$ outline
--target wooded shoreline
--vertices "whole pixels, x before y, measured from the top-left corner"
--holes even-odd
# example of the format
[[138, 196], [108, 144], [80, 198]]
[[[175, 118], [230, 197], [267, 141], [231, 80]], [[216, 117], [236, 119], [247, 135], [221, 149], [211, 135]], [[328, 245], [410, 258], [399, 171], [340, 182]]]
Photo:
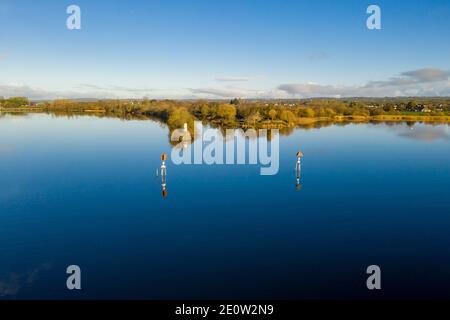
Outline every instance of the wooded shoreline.
[[19, 97], [15, 97], [7, 99], [0, 99], [0, 113], [40, 113], [76, 115], [91, 115], [129, 119], [138, 119], [153, 118], [167, 124], [171, 129], [181, 128], [186, 122], [191, 129], [194, 121], [199, 120], [216, 126], [250, 128], [289, 128], [297, 126], [306, 126], [323, 123], [376, 122], [409, 122], [450, 123], [450, 98], [376, 98], [330, 99], [274, 100], [247, 100], [233, 99], [229, 101], [219, 100], [150, 100], [146, 99], [134, 100], [97, 100], [91, 101], [65, 100], [56, 100], [44, 102], [30, 102], [27, 98]]

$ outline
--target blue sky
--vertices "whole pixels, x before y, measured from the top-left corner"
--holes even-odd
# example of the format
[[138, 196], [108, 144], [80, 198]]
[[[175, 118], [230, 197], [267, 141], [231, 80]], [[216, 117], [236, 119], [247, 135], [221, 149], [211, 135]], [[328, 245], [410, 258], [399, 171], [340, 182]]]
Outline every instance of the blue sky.
[[[139, 98], [145, 96], [151, 98], [299, 98], [315, 96], [365, 96], [450, 95], [450, 0], [373, 1], [349, 0], [338, 1], [324, 0], [311, 1], [269, 0], [184, 0], [115, 1], [83, 0], [64, 1], [44, 0], [38, 1], [0, 0], [0, 96], [25, 95], [34, 99], [94, 97], [105, 98]], [[76, 3], [81, 9], [81, 30], [67, 30], [66, 25], [66, 7]], [[382, 30], [370, 30], [366, 28], [367, 8], [372, 3], [381, 7]]]

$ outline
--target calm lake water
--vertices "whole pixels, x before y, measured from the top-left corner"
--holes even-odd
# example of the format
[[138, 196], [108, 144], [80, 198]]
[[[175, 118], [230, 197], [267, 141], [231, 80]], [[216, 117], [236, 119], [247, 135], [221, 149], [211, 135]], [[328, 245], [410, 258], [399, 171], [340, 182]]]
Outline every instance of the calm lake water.
[[[0, 299], [68, 298], [219, 299], [259, 298], [390, 298], [431, 297], [450, 298], [450, 129], [449, 125], [362, 124], [334, 125], [317, 129], [297, 129], [287, 136], [280, 136], [280, 170], [276, 176], [260, 176], [258, 165], [174, 165], [168, 160], [167, 179], [167, 197], [162, 198], [160, 177], [156, 177], [162, 151], [171, 154], [167, 127], [150, 120], [144, 121], [89, 117], [61, 117], [40, 114], [23, 116], [2, 115], [0, 121]], [[375, 292], [366, 290], [366, 267], [373, 264], [380, 265], [382, 274], [382, 291]], [[82, 269], [82, 291], [66, 290], [66, 268], [74, 263]], [[297, 149], [303, 150], [301, 189], [297, 190], [294, 169]]]

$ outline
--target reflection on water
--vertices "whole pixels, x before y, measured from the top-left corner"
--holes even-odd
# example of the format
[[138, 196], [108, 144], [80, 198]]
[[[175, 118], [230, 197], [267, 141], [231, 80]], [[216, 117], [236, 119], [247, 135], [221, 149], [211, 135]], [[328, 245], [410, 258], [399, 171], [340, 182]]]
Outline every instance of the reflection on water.
[[411, 139], [423, 141], [432, 141], [441, 139], [444, 140], [450, 140], [450, 135], [444, 127], [436, 127], [429, 126], [425, 127], [411, 127], [408, 131], [408, 129], [403, 131], [398, 134], [399, 136]]
[[161, 180], [162, 192], [162, 196], [165, 198], [167, 196], [166, 183], [166, 166], [165, 162], [167, 159], [167, 154], [163, 153], [161, 156], [162, 164], [160, 170]]
[[166, 187], [167, 187], [166, 181], [166, 177], [165, 175], [161, 175], [161, 179], [162, 193], [163, 198], [167, 197], [167, 191]]
[[0, 297], [4, 297], [13, 296], [17, 295], [23, 287], [30, 286], [39, 278], [42, 273], [51, 269], [51, 263], [44, 263], [31, 270], [22, 273], [12, 272], [2, 276], [0, 274]]
[[300, 151], [298, 151], [296, 157], [297, 157], [296, 170], [296, 190], [300, 190], [301, 188], [300, 180], [301, 174], [301, 158], [304, 156], [302, 152]]
[[[401, 136], [418, 140], [429, 141], [439, 139], [449, 139], [450, 135], [446, 131], [445, 126], [449, 127], [450, 123], [445, 122], [415, 121], [379, 121], [372, 120], [365, 122], [361, 121], [357, 123], [362, 124], [381, 125], [385, 125], [395, 129], [400, 125], [406, 124], [409, 127], [415, 128], [415, 124], [427, 124], [427, 127], [422, 127], [413, 132], [406, 131], [398, 134]], [[156, 122], [164, 129], [168, 125], [161, 119], [151, 115], [137, 114], [116, 115], [101, 113], [85, 114], [62, 112], [50, 112], [48, 115], [55, 118], [78, 119], [88, 116], [90, 117], [116, 119], [127, 121], [138, 120], [144, 121], [149, 120]], [[296, 129], [309, 130], [323, 128], [331, 126], [348, 126], [356, 123], [349, 121], [343, 121], [335, 122], [328, 120], [323, 120], [315, 122], [297, 125], [295, 128], [291, 126], [278, 128], [279, 132], [282, 136], [288, 136], [294, 133]], [[218, 123], [213, 123], [203, 122], [203, 126], [216, 129], [220, 131], [225, 138], [226, 136], [226, 129], [235, 129], [235, 127], [228, 127]], [[190, 141], [194, 141], [199, 138], [190, 130], [188, 130], [186, 126], [182, 129], [187, 132], [188, 138], [184, 137], [180, 137], [183, 142], [183, 147], [186, 149]], [[10, 113], [0, 112], [0, 117], [28, 118], [34, 114], [20, 113]], [[174, 147], [178, 145], [180, 141], [171, 141], [172, 132], [180, 128], [169, 128], [168, 137], [169, 143]], [[2, 152], [11, 152], [13, 149], [9, 146], [0, 145], [0, 155]], [[267, 139], [271, 141], [271, 133], [268, 129]], [[437, 125], [440, 128], [432, 128]], [[192, 135], [192, 140], [190, 138]]]
[[[381, 265], [386, 290], [382, 290], [381, 297], [392, 298], [419, 297], [449, 298], [450, 279], [449, 274], [450, 256], [445, 254], [450, 246], [450, 214], [448, 203], [450, 184], [450, 152], [447, 125], [403, 124], [342, 124], [323, 127], [319, 129], [299, 128], [280, 138], [280, 170], [276, 176], [261, 176], [257, 165], [174, 165], [166, 161], [166, 175], [161, 174], [161, 152], [170, 150], [167, 126], [159, 122], [82, 116], [61, 117], [39, 114], [20, 118], [7, 115], [0, 118], [1, 145], [10, 146], [15, 152], [0, 153], [0, 293], [5, 298], [73, 298], [75, 293], [65, 288], [67, 265], [78, 264], [83, 270], [83, 289], [76, 297], [91, 299], [224, 299], [369, 298], [374, 296], [365, 287], [367, 265]], [[51, 270], [40, 267], [43, 261], [53, 261]], [[405, 133], [413, 133], [421, 139], [405, 139]], [[422, 137], [431, 129], [433, 139]], [[300, 147], [303, 154], [294, 155]]]

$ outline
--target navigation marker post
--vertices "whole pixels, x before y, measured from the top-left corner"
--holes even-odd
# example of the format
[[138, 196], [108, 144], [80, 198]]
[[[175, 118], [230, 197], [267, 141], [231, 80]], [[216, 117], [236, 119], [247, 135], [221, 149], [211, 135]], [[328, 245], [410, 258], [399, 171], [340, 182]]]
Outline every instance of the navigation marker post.
[[298, 151], [296, 155], [297, 159], [296, 168], [296, 189], [299, 190], [300, 190], [301, 187], [300, 182], [301, 164], [301, 158], [303, 157], [303, 153], [300, 151]]
[[160, 173], [161, 171], [161, 180], [162, 192], [162, 196], [165, 197], [167, 196], [166, 185], [166, 167], [165, 162], [167, 159], [167, 154], [165, 153], [164, 152], [161, 156], [162, 163]]

